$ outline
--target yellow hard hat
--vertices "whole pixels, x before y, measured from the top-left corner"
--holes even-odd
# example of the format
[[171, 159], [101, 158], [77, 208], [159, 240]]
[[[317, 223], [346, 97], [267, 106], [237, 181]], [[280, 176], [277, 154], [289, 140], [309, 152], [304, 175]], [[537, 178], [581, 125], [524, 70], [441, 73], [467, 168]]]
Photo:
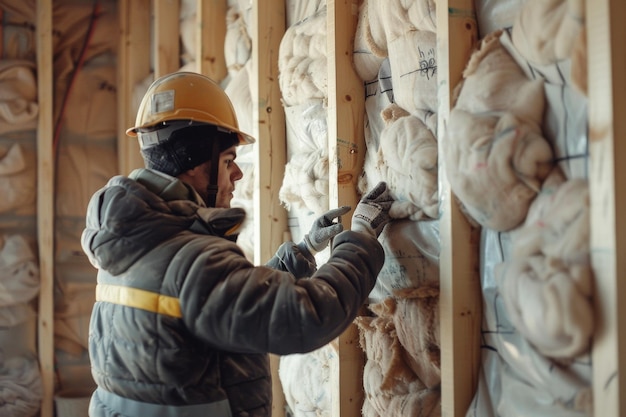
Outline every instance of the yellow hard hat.
[[201, 74], [192, 72], [176, 72], [164, 76], [156, 80], [150, 85], [141, 102], [136, 119], [135, 126], [126, 131], [127, 135], [134, 137], [143, 130], [149, 130], [158, 129], [158, 125], [164, 122], [183, 120], [214, 125], [237, 134], [241, 145], [256, 142], [253, 137], [239, 130], [236, 114], [230, 99], [224, 91], [216, 82]]

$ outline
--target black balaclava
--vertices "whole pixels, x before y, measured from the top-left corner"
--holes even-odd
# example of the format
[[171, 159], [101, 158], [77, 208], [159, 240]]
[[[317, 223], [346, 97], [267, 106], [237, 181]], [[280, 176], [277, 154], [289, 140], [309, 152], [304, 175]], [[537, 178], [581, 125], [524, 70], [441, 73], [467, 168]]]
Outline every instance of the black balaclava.
[[153, 146], [142, 146], [141, 152], [146, 168], [153, 169], [175, 177], [188, 170], [192, 169], [205, 162], [212, 160], [211, 167], [209, 198], [213, 200], [206, 203], [210, 207], [214, 206], [217, 189], [217, 179], [219, 155], [225, 150], [239, 143], [239, 139], [236, 133], [225, 131], [217, 126], [208, 124], [189, 124], [181, 126], [180, 122], [162, 124], [160, 130], [147, 133], [159, 138]]

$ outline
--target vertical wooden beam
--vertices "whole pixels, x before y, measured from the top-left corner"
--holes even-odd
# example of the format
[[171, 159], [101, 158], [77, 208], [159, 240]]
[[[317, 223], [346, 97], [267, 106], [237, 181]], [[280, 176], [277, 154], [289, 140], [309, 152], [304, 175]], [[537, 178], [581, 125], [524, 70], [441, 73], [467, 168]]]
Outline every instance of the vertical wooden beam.
[[[458, 417], [464, 416], [473, 397], [477, 384], [480, 365], [480, 333], [482, 301], [480, 293], [480, 282], [478, 270], [478, 251], [479, 233], [471, 227], [453, 198], [440, 156], [439, 160], [440, 232], [440, 308], [442, 395], [442, 415]], [[451, 105], [451, 93], [462, 77], [462, 73], [477, 39], [477, 23], [472, 0], [449, 0], [437, 2], [437, 17], [438, 101], [438, 137], [445, 135]], [[446, 150], [439, 146], [439, 155], [443, 155]]]
[[174, 72], [180, 69], [181, 64], [180, 55], [180, 0], [154, 0], [153, 6], [154, 18], [153, 27], [154, 39], [152, 45], [154, 49], [154, 73], [155, 79], [167, 74]]
[[[281, 41], [285, 31], [285, 6], [283, 0], [257, 0], [253, 4], [250, 33], [252, 38], [252, 70], [250, 87], [253, 105], [253, 121], [254, 131], [250, 133], [256, 137], [255, 151], [254, 219], [255, 219], [254, 248], [255, 264], [262, 264], [268, 261], [282, 242], [288, 229], [287, 220], [287, 212], [280, 202], [278, 195], [283, 179], [287, 156], [286, 149], [286, 134], [285, 117], [278, 80], [278, 54]], [[273, 383], [273, 402], [272, 417], [284, 417], [285, 400], [278, 374], [279, 357], [270, 355]]]
[[136, 110], [133, 106], [133, 91], [136, 85], [151, 73], [150, 43], [151, 5], [150, 0], [119, 0], [118, 8], [120, 32], [120, 41], [118, 55], [118, 80], [117, 84], [118, 102], [118, 165], [121, 174], [128, 174], [132, 169], [144, 166], [137, 141], [128, 137], [125, 132], [127, 128], [135, 126]]
[[226, 32], [226, 24], [227, 0], [213, 0], [209, 1], [197, 0], [197, 36], [196, 49], [198, 72], [207, 76], [218, 82], [222, 81], [227, 76], [227, 69], [225, 59], [224, 48]]
[[[365, 153], [364, 124], [364, 84], [354, 70], [353, 61], [354, 38], [358, 19], [359, 0], [328, 0], [327, 5], [327, 50], [328, 72], [328, 135], [329, 157], [329, 206], [334, 207], [349, 205], [353, 208], [342, 220], [348, 229], [354, 208], [358, 202], [357, 184], [358, 178], [363, 168]], [[339, 360], [338, 371], [331, 375], [332, 403], [331, 416], [360, 416], [364, 399], [363, 372], [365, 361], [364, 353], [359, 346], [359, 336], [357, 326], [353, 324], [334, 342]]]
[[53, 113], [53, 43], [52, 39], [53, 27], [53, 17], [52, 0], [37, 0], [36, 6], [37, 60], [38, 96], [39, 114], [37, 132], [37, 222], [40, 287], [38, 307], [38, 347], [43, 393], [40, 417], [53, 417], [54, 375], [54, 271], [54, 180], [55, 174], [53, 148], [53, 134], [54, 130]]
[[257, 157], [255, 167], [255, 181], [254, 198], [256, 226], [255, 235], [255, 263], [260, 264], [268, 261], [282, 242], [284, 234], [287, 230], [287, 213], [280, 203], [278, 195], [283, 179], [286, 160], [286, 136], [285, 117], [278, 81], [278, 55], [280, 43], [285, 30], [285, 13], [283, 1], [275, 0], [260, 0], [254, 2], [252, 30], [253, 45], [252, 58], [251, 92], [253, 104], [253, 123], [255, 130]]
[[[357, 188], [358, 177], [362, 171], [365, 155], [364, 124], [364, 84], [353, 68], [353, 48], [360, 0], [332, 0], [327, 3], [328, 98], [328, 135], [329, 157], [329, 201], [331, 206], [350, 205], [354, 208], [359, 199]], [[344, 215], [344, 220], [350, 221], [352, 212]]]
[[623, 116], [626, 106], [626, 49], [623, 42], [626, 37], [626, 4], [620, 0], [601, 0], [592, 2], [588, 0], [586, 8], [587, 21], [589, 118], [589, 174], [591, 221], [591, 258], [595, 279], [595, 299], [596, 323], [592, 353], [593, 359], [594, 416], [620, 416], [626, 414], [626, 384], [621, 380], [626, 367], [626, 306], [622, 301], [626, 288], [626, 221], [623, 215], [626, 210], [626, 120]]

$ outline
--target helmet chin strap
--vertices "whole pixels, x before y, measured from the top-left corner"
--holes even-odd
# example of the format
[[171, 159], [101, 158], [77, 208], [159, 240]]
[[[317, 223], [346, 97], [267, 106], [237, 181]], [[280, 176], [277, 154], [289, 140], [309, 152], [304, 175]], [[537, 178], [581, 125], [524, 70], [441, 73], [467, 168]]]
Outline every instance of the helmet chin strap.
[[216, 201], [216, 197], [218, 190], [218, 176], [220, 153], [219, 139], [215, 138], [213, 141], [212, 152], [212, 156], [210, 170], [209, 186], [207, 188], [207, 203], [206, 201], [208, 207], [215, 207]]

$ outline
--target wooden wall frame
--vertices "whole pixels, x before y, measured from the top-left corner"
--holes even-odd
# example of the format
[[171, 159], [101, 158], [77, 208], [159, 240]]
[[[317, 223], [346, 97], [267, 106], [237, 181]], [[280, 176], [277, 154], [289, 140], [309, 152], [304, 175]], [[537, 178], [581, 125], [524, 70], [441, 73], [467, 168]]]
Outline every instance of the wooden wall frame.
[[[626, 323], [620, 297], [625, 291], [626, 257], [620, 256], [626, 245], [626, 220], [620, 214], [626, 212], [626, 165], [619, 164], [626, 156], [626, 119], [619, 116], [625, 109], [626, 57], [622, 40], [626, 38], [626, 7], [621, 0], [586, 1], [589, 52], [588, 61], [592, 262], [596, 280], [594, 304], [597, 316], [593, 348], [594, 373], [593, 377], [594, 415], [617, 416], [626, 413], [626, 386], [619, 373], [626, 367]], [[477, 267], [477, 237], [453, 202], [453, 196], [440, 170], [441, 251], [440, 256], [441, 289], [442, 415], [463, 417], [475, 391], [480, 360], [481, 301]], [[277, 199], [286, 160], [285, 122], [278, 85], [278, 48], [285, 29], [285, 6], [282, 0], [255, 0], [254, 4], [253, 91], [255, 134], [258, 140], [255, 198], [257, 224], [255, 262], [264, 263], [282, 241], [287, 230], [286, 212]], [[54, 413], [54, 340], [53, 336], [54, 228], [53, 87], [54, 83], [52, 47], [53, 19], [52, 0], [37, 0], [37, 64], [39, 115], [37, 138], [37, 230], [41, 284], [38, 302], [38, 352], [43, 384], [43, 396], [40, 417], [52, 417]], [[180, 4], [175, 0], [118, 0], [120, 30], [118, 58], [118, 148], [120, 173], [125, 174], [143, 165], [136, 142], [126, 137], [125, 130], [136, 121], [132, 97], [134, 87], [153, 71], [156, 76], [178, 69], [178, 24], [172, 12]], [[330, 205], [355, 205], [358, 200], [355, 178], [351, 170], [363, 161], [363, 92], [351, 66], [352, 45], [359, 0], [328, 0], [329, 115]], [[451, 104], [451, 92], [457, 82], [476, 39], [476, 19], [472, 0], [446, 0], [437, 3], [439, 108], [439, 135], [445, 131]], [[340, 357], [340, 371], [333, 377], [334, 393], [333, 417], [356, 417], [361, 414], [363, 357], [357, 345], [356, 329], [352, 327], [336, 341]], [[220, 79], [226, 74], [225, 64], [217, 50], [224, 41], [226, 0], [208, 2], [198, 1], [198, 71]], [[273, 415], [284, 416], [284, 398], [277, 392]], [[356, 158], [348, 170], [341, 169], [339, 161]], [[272, 357], [275, 383], [278, 357]], [[156, 20], [162, 30], [155, 32], [152, 26]]]
[[626, 151], [626, 119], [624, 115], [626, 108], [626, 54], [623, 41], [626, 37], [626, 3], [618, 0], [586, 1], [586, 17], [588, 57], [589, 139], [589, 173], [591, 224], [591, 260], [595, 278], [595, 331], [592, 351], [594, 416], [621, 416], [626, 414], [626, 383], [623, 378], [626, 367], [626, 306], [621, 299], [626, 292], [626, 220], [622, 214], [626, 212]]
[[[482, 301], [479, 272], [479, 231], [471, 226], [457, 204], [446, 177], [445, 169], [440, 157], [439, 169], [440, 231], [440, 319], [442, 415], [464, 417], [471, 402], [478, 383], [478, 373], [480, 369], [480, 337], [482, 314]], [[444, 0], [437, 3], [437, 64], [438, 98], [438, 137], [445, 135], [450, 111], [453, 106], [452, 91], [461, 80], [464, 68], [478, 40], [475, 10], [473, 0]], [[439, 154], [443, 154], [442, 141], [439, 141]]]
[[40, 284], [38, 304], [38, 352], [42, 383], [42, 392], [41, 417], [52, 417], [54, 408], [53, 400], [55, 375], [54, 362], [54, 225], [55, 207], [54, 203], [55, 171], [53, 148], [54, 117], [53, 108], [53, 40], [52, 36], [53, 24], [52, 2], [47, 0], [37, 0], [36, 7], [37, 69], [39, 114], [37, 130], [37, 230]]

